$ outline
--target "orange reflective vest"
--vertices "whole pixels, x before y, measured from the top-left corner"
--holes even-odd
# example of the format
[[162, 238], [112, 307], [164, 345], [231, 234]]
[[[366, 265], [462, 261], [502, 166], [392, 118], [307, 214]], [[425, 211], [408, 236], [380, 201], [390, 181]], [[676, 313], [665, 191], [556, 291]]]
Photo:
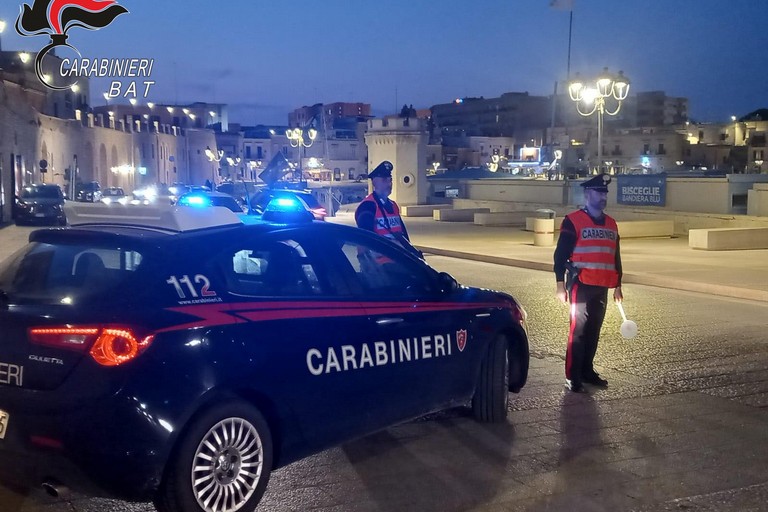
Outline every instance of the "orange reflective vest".
[[393, 213], [391, 214], [384, 212], [381, 205], [371, 192], [363, 201], [370, 201], [374, 203], [376, 207], [374, 230], [375, 233], [393, 240], [397, 240], [396, 235], [403, 234], [402, 220], [400, 216], [398, 205], [393, 201], [391, 201], [393, 208]]
[[618, 228], [614, 219], [605, 215], [605, 225], [597, 225], [586, 211], [580, 210], [567, 215], [575, 227], [577, 239], [571, 258], [572, 263], [579, 269], [579, 281], [584, 284], [612, 288], [617, 287], [619, 278], [615, 263], [618, 238]]

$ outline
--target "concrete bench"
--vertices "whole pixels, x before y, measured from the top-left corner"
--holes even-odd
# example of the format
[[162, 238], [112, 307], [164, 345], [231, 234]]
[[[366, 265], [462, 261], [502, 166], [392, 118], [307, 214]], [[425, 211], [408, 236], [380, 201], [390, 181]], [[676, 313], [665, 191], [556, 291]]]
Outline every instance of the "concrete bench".
[[464, 221], [473, 222], [475, 213], [490, 213], [490, 208], [473, 208], [471, 209], [438, 209], [433, 211], [433, 219], [437, 221]]
[[739, 227], [731, 228], [689, 229], [689, 247], [694, 249], [709, 250], [734, 250], [757, 249], [768, 249], [768, 227]]
[[407, 217], [433, 217], [433, 213], [435, 210], [448, 209], [452, 208], [452, 204], [438, 204], [436, 205], [405, 205], [400, 208], [402, 216]]
[[530, 212], [516, 211], [518, 212], [501, 212], [479, 213], [474, 213], [474, 224], [484, 226], [513, 226], [524, 225], [526, 222], [526, 217], [532, 213]]
[[617, 221], [620, 236], [622, 239], [631, 238], [656, 237], [672, 237], [674, 234], [674, 220], [633, 220], [631, 221]]

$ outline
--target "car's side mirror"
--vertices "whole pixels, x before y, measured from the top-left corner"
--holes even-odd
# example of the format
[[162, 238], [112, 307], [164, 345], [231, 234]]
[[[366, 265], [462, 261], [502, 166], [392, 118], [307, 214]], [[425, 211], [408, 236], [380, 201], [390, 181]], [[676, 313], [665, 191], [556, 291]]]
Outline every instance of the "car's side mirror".
[[438, 275], [439, 289], [444, 293], [451, 293], [455, 291], [459, 288], [459, 285], [455, 278], [454, 278], [449, 274], [445, 272], [440, 272]]

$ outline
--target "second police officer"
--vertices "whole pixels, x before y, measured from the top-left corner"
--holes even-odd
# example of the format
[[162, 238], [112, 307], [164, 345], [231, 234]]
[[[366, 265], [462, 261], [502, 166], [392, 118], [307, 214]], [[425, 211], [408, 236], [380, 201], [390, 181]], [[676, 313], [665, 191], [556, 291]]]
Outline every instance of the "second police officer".
[[584, 189], [585, 207], [569, 214], [564, 218], [554, 256], [554, 271], [556, 279], [556, 297], [564, 303], [570, 302], [570, 325], [565, 364], [566, 387], [574, 392], [584, 392], [583, 383], [605, 387], [609, 383], [594, 370], [593, 363], [606, 310], [608, 289], [614, 288], [613, 299], [619, 303], [623, 298], [621, 287], [622, 268], [620, 254], [618, 228], [615, 220], [603, 212], [607, 204], [608, 185], [612, 178], [606, 174], [602, 174], [580, 184]]

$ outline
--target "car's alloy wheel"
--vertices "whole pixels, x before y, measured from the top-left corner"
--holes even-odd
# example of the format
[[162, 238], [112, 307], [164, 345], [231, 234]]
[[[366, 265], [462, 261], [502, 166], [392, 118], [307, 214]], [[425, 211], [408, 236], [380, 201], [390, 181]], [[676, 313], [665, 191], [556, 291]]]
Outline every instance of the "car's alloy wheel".
[[257, 486], [263, 470], [263, 449], [262, 442], [257, 430], [252, 424], [241, 418], [227, 418], [211, 428], [202, 439], [194, 455], [191, 471], [191, 482], [195, 498], [201, 508], [208, 512], [226, 512], [239, 510], [251, 497]]
[[169, 463], [167, 470], [153, 503], [160, 512], [251, 512], [256, 508], [266, 488], [272, 468], [272, 438], [268, 423], [259, 411], [248, 402], [232, 401], [211, 408], [194, 419], [183, 435]]

